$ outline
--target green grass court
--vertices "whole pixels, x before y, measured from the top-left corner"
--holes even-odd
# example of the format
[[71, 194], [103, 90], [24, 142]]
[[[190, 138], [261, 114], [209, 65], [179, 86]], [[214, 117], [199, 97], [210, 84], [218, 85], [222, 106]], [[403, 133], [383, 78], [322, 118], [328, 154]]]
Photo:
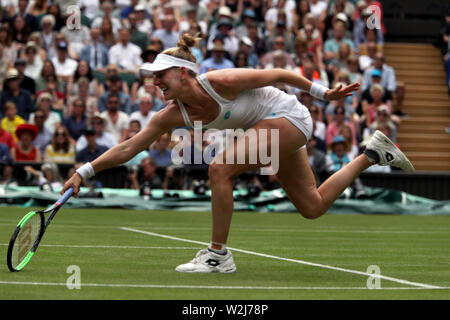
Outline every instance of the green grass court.
[[[22, 272], [11, 273], [6, 266], [7, 245], [15, 225], [29, 209], [2, 206], [0, 217], [0, 299], [122, 299], [201, 300], [218, 299], [224, 300], [333, 299], [450, 299], [450, 216], [354, 215], [328, 214], [316, 220], [308, 220], [295, 213], [260, 213], [238, 212], [234, 214], [228, 246], [237, 249], [233, 253], [238, 270], [233, 274], [183, 274], [173, 271], [176, 266], [193, 258], [196, 252], [209, 241], [211, 218], [209, 213], [158, 211], [142, 211], [111, 209], [61, 209], [49, 227], [35, 256]], [[369, 265], [378, 265], [384, 278], [380, 280], [382, 289], [367, 289]], [[80, 267], [81, 289], [68, 289], [66, 283], [71, 274], [67, 273], [67, 268], [73, 265]]]

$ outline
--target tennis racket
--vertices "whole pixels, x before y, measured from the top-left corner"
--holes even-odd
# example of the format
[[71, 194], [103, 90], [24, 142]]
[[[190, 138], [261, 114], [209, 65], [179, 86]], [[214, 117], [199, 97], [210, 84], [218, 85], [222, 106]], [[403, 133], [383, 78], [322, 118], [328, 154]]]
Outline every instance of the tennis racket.
[[[69, 188], [53, 205], [44, 210], [36, 211], [31, 211], [24, 216], [19, 222], [12, 235], [9, 245], [7, 255], [7, 263], [8, 267], [11, 272], [19, 271], [25, 267], [34, 255], [45, 232], [52, 219], [65, 202], [73, 195], [73, 188]], [[45, 220], [45, 214], [51, 212], [47, 220]]]

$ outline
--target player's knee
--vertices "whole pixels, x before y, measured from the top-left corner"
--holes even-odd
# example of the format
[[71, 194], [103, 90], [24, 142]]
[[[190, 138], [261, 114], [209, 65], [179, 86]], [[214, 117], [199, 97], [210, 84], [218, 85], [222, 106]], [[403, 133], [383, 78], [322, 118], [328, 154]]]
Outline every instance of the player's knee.
[[305, 218], [308, 219], [316, 219], [321, 216], [323, 215], [326, 210], [321, 207], [321, 206], [316, 205], [314, 206], [309, 206], [305, 208], [297, 208], [299, 213]]
[[219, 164], [215, 162], [212, 162], [209, 167], [208, 170], [208, 176], [209, 174], [211, 184], [224, 182], [223, 181], [228, 178], [226, 167], [224, 164]]

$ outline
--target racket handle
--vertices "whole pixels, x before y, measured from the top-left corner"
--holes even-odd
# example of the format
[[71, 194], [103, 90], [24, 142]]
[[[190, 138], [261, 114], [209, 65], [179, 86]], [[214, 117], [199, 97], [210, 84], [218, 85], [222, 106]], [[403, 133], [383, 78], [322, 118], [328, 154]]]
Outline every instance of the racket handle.
[[58, 199], [57, 203], [61, 206], [71, 197], [74, 191], [75, 190], [71, 187], [69, 187], [61, 197], [62, 198]]

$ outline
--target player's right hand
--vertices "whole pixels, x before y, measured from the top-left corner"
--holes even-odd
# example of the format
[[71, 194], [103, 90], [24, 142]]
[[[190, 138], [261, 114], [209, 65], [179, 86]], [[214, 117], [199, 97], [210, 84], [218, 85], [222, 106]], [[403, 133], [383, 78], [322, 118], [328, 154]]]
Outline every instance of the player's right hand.
[[66, 181], [61, 191], [61, 195], [65, 193], [65, 192], [68, 188], [72, 187], [74, 191], [73, 194], [74, 197], [77, 197], [80, 189], [80, 185], [82, 181], [82, 180], [81, 176], [77, 173], [74, 173], [70, 179]]

